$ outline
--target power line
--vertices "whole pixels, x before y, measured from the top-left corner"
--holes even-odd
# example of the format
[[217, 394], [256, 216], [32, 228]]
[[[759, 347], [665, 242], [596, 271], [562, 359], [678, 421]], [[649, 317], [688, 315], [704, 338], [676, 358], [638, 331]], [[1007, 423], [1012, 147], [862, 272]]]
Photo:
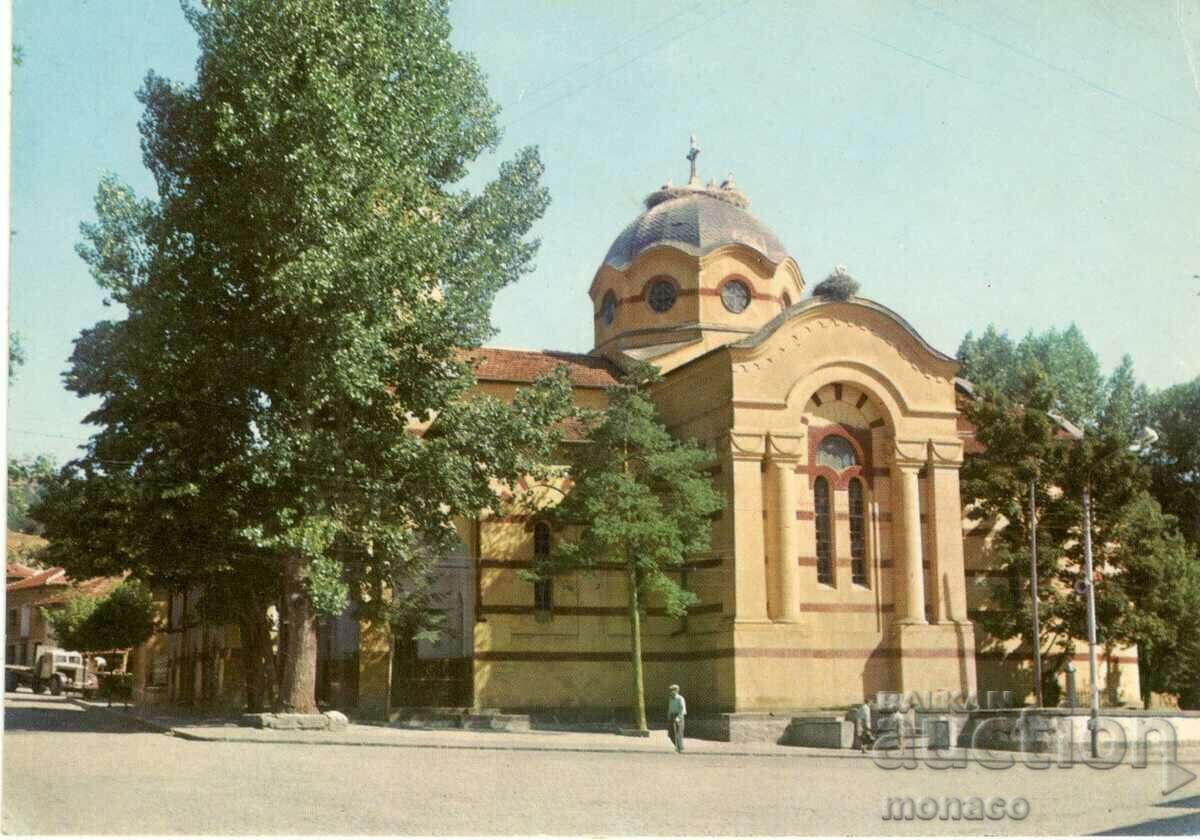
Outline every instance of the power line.
[[518, 124], [532, 116], [571, 98], [580, 92], [613, 75], [628, 66], [657, 52], [676, 40], [697, 30], [727, 15], [731, 12], [749, 4], [752, 0], [743, 0], [727, 7], [724, 11], [703, 20], [698, 24], [671, 37], [660, 43], [652, 49], [636, 54], [631, 58], [608, 71], [597, 76], [567, 93], [519, 116], [510, 122], [506, 127], [511, 127]]
[[1137, 100], [1104, 86], [1065, 67], [1060, 66], [1026, 50], [1002, 40], [969, 24], [960, 21], [934, 8], [925, 5], [915, 0], [910, 0], [910, 5], [942, 20], [946, 23], [974, 35], [1024, 58], [1070, 78], [1098, 92], [1136, 108], [1144, 113], [1156, 117], [1191, 133], [1200, 135], [1200, 129], [1183, 122], [1143, 104]]
[[[1039, 111], [1045, 111], [1043, 107], [1020, 96], [996, 90], [995, 83], [984, 82], [925, 56], [875, 36], [856, 27], [846, 25], [844, 28], [856, 36], [952, 76], [979, 86], [993, 94]], [[1200, 174], [1200, 165], [1183, 161], [1165, 154], [1154, 148], [1135, 143], [1086, 123], [1056, 115], [1056, 119], [1063, 123], [1072, 124], [1087, 131], [1091, 135], [1099, 135], [1119, 144], [1158, 158], [1175, 165], [1193, 175]], [[1060, 149], [1080, 157], [1080, 154], [1060, 146]]]
[[651, 30], [656, 29], [681, 17], [695, 10], [690, 1], [686, 0], [681, 4], [681, 10], [649, 26], [636, 30], [633, 36], [606, 50], [590, 60], [572, 70], [553, 78], [530, 91], [523, 91], [518, 99], [531, 98], [544, 91], [596, 64], [607, 57], [621, 51], [627, 46], [640, 38], [640, 36]]

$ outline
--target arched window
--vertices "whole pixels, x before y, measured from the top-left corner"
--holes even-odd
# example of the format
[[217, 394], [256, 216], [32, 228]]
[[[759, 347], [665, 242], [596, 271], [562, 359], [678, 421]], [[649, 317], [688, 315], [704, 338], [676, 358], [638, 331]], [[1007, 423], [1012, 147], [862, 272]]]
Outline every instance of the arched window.
[[864, 496], [862, 481], [858, 478], [851, 478], [848, 488], [851, 564], [851, 575], [852, 583], [863, 586], [868, 586], [865, 538]]
[[839, 472], [858, 464], [858, 460], [856, 450], [849, 440], [838, 435], [829, 435], [822, 439], [818, 447], [816, 460], [818, 465], [827, 466]]
[[820, 584], [833, 585], [832, 528], [831, 503], [829, 482], [825, 477], [818, 477], [814, 483], [815, 526], [816, 536], [817, 579]]
[[614, 323], [617, 303], [615, 294], [610, 290], [603, 297], [600, 314], [606, 326], [610, 326]]
[[[534, 528], [534, 549], [535, 569], [540, 571], [549, 557], [551, 546], [551, 537], [549, 525], [544, 522], [537, 522]], [[543, 577], [534, 582], [534, 605], [536, 612], [547, 613], [553, 609], [553, 579], [548, 577]]]

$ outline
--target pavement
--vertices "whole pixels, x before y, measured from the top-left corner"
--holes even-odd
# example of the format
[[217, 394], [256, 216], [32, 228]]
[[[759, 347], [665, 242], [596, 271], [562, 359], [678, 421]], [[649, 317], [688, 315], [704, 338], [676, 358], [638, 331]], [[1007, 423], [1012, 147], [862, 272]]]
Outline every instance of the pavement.
[[[650, 737], [636, 737], [607, 732], [540, 730], [514, 732], [449, 728], [412, 728], [376, 723], [351, 723], [340, 732], [261, 729], [243, 726], [235, 715], [196, 715], [170, 707], [111, 706], [101, 701], [71, 700], [82, 709], [125, 719], [144, 728], [192, 741], [440, 749], [636, 753], [672, 753], [675, 749], [665, 728], [652, 729]], [[686, 752], [699, 755], [752, 756], [783, 758], [826, 758], [859, 761], [877, 761], [875, 757], [851, 750], [797, 747], [768, 743], [732, 743], [689, 738], [685, 740]], [[1005, 759], [1020, 763], [1040, 763], [1046, 758], [1031, 754], [957, 749], [938, 752], [939, 758], [989, 764]], [[1200, 764], [1200, 746], [1178, 750], [1183, 763]], [[1131, 749], [1123, 759], [1130, 764], [1136, 757]]]
[[[664, 835], [965, 834], [1200, 833], [1200, 784], [1163, 794], [1163, 768], [1038, 768], [1017, 763], [1003, 772], [973, 760], [956, 769], [938, 769], [923, 761], [892, 770], [852, 753], [691, 741], [685, 755], [675, 755], [662, 730], [647, 739], [578, 732], [509, 733], [405, 730], [354, 724], [343, 733], [293, 733], [234, 729], [228, 720], [141, 715], [22, 692], [5, 696], [2, 827], [5, 833], [171, 835], [175, 834]], [[948, 817], [886, 817], [888, 802], [900, 798], [930, 804]], [[958, 820], [947, 803], [974, 800], [1008, 803], [979, 821]], [[1196, 772], [1200, 753], [1180, 759]]]

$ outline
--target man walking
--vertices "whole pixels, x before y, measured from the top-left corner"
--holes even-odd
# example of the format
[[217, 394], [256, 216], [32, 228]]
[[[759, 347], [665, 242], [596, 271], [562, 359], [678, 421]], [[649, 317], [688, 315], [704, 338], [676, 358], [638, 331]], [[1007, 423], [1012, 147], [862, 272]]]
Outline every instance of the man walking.
[[668, 703], [668, 723], [673, 741], [678, 752], [684, 752], [684, 743], [685, 719], [687, 711], [685, 698], [681, 695], [678, 684], [669, 686], [670, 696]]

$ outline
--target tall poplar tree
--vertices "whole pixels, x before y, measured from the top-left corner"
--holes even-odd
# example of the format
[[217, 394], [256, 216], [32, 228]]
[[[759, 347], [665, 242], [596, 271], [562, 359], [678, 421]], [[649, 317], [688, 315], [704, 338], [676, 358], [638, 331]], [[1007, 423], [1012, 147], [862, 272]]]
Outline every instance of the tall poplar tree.
[[681, 617], [698, 599], [668, 574], [707, 551], [711, 545], [712, 515], [724, 507], [724, 497], [714, 488], [707, 470], [713, 463], [713, 454], [691, 442], [676, 440], [662, 424], [646, 391], [661, 376], [649, 364], [637, 364], [628, 371], [621, 384], [608, 390], [609, 407], [595, 416], [583, 418], [586, 440], [572, 446], [569, 460], [572, 485], [564, 499], [551, 513], [564, 536], [538, 574], [552, 574], [555, 569], [590, 568], [604, 562], [621, 564], [626, 574], [630, 630], [631, 704], [635, 729], [646, 730], [641, 626], [648, 595], [660, 597], [669, 616]]
[[87, 419], [101, 428], [41, 509], [49, 537], [63, 561], [102, 570], [133, 567], [149, 579], [200, 582], [261, 614], [262, 600], [280, 591], [285, 645], [279, 700], [289, 711], [315, 710], [316, 615], [338, 613], [354, 595], [363, 613], [394, 619], [452, 535], [451, 518], [498, 505], [491, 481], [517, 478], [545, 458], [554, 442], [547, 430], [566, 410], [569, 389], [561, 375], [507, 404], [468, 395], [474, 380], [465, 354], [492, 334], [488, 315], [495, 293], [530, 269], [537, 243], [526, 236], [547, 203], [537, 151], [526, 148], [501, 165], [497, 177], [474, 194], [457, 186], [471, 161], [499, 144], [496, 112], [476, 62], [450, 45], [446, 2], [430, 0], [184, 0], [184, 12], [200, 38], [196, 81], [183, 85], [150, 73], [140, 92], [143, 157], [157, 184], [156, 199], [140, 199], [112, 176], [102, 180], [80, 252], [124, 317], [99, 323], [79, 336], [67, 378], [68, 388], [102, 402]]

